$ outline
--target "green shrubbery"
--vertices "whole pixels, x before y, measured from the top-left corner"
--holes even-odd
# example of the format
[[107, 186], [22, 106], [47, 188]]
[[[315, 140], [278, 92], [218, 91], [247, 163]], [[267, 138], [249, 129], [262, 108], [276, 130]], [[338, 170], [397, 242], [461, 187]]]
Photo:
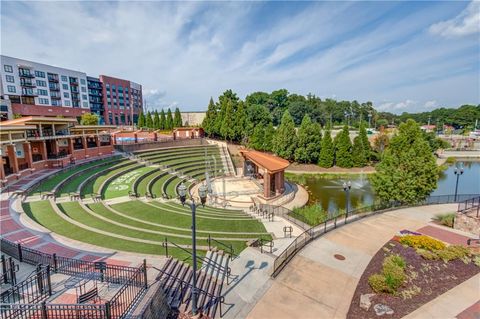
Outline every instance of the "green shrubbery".
[[422, 249], [417, 249], [417, 253], [425, 259], [430, 260], [438, 260], [440, 259], [446, 262], [457, 259], [463, 259], [471, 255], [468, 249], [462, 246], [456, 245], [452, 245], [443, 249], [437, 250], [429, 251]]
[[453, 227], [454, 223], [455, 215], [455, 213], [448, 213], [444, 214], [439, 214], [435, 215], [434, 220], [445, 226], [449, 227]]
[[317, 225], [327, 220], [328, 216], [328, 212], [324, 210], [321, 206], [317, 204], [302, 207], [294, 208], [292, 213], [289, 215], [312, 226]]
[[375, 274], [369, 277], [369, 283], [371, 287], [376, 293], [384, 292], [395, 294], [399, 287], [403, 285], [407, 277], [405, 272], [406, 263], [402, 256], [396, 255], [392, 255], [385, 258], [383, 262], [381, 274]]

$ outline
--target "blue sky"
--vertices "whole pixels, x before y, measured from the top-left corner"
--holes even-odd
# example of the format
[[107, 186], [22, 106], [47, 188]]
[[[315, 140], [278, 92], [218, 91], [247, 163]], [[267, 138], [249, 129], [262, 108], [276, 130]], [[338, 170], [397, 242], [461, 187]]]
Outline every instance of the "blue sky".
[[226, 89], [232, 89], [242, 97], [254, 91], [270, 91], [281, 88], [300, 94], [312, 93], [320, 97], [374, 102], [375, 108], [396, 113], [427, 110], [441, 106], [455, 107], [467, 103], [480, 103], [480, 46], [480, 2], [405, 2], [338, 2], [67, 2], [1, 2], [1, 53], [8, 55], [83, 71], [96, 77], [99, 73], [128, 79], [143, 84], [145, 98], [150, 108], [179, 107], [183, 110], [205, 110], [211, 95], [215, 98]]

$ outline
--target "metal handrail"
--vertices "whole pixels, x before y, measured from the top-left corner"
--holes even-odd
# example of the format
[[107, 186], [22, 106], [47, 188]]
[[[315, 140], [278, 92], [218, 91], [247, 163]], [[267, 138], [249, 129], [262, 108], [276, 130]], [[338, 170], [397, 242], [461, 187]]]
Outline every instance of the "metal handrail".
[[468, 194], [466, 195], [449, 195], [431, 196], [414, 204], [408, 204], [397, 202], [381, 203], [378, 205], [371, 205], [350, 211], [343, 215], [338, 214], [322, 223], [309, 228], [302, 233], [275, 258], [274, 263], [273, 271], [271, 276], [275, 278], [298, 251], [299, 251], [311, 241], [330, 231], [346, 224], [350, 221], [354, 221], [374, 214], [381, 213], [395, 209], [417, 206], [438, 204], [457, 203], [460, 201], [465, 201], [479, 196], [479, 194]]

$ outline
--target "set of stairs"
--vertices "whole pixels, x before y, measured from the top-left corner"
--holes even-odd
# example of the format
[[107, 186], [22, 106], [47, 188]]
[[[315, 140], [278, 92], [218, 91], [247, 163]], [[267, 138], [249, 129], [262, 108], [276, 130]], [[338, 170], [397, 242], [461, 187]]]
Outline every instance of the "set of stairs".
[[[228, 264], [230, 257], [222, 251], [208, 251], [206, 256], [202, 258], [202, 265], [197, 272], [197, 309], [211, 318], [219, 317], [220, 312], [217, 312], [222, 301], [222, 293], [223, 285], [228, 281], [229, 271]], [[193, 268], [189, 265], [179, 260], [173, 258], [169, 258], [161, 270], [157, 279], [160, 283], [161, 288], [164, 292], [168, 303], [172, 309], [177, 309], [181, 312], [190, 312], [192, 309], [192, 288]]]

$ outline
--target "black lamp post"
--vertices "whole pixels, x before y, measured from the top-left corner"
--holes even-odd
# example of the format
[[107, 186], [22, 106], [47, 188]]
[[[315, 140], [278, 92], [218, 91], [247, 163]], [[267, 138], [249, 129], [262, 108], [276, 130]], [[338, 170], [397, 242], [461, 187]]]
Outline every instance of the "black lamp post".
[[456, 203], [457, 199], [458, 187], [459, 182], [459, 178], [464, 172], [463, 166], [458, 167], [458, 166], [454, 168], [454, 173], [456, 176], [456, 182], [455, 191], [454, 200]]
[[351, 181], [348, 181], [343, 183], [343, 190], [345, 191], [346, 195], [346, 216], [348, 216], [349, 211], [350, 193], [351, 185]]
[[[192, 233], [192, 242], [193, 264], [193, 276], [192, 281], [193, 285], [192, 290], [192, 311], [193, 315], [197, 315], [197, 302], [198, 298], [197, 283], [197, 263], [196, 240], [196, 217], [195, 219], [196, 209], [197, 205], [192, 196], [191, 200], [190, 205], [192, 213], [192, 227], [191, 225]], [[202, 184], [198, 190], [198, 194], [200, 198], [201, 202], [200, 204], [204, 207], [206, 202], [207, 196], [207, 187]], [[182, 183], [178, 186], [178, 191], [182, 205], [185, 205], [187, 194], [187, 187]]]

